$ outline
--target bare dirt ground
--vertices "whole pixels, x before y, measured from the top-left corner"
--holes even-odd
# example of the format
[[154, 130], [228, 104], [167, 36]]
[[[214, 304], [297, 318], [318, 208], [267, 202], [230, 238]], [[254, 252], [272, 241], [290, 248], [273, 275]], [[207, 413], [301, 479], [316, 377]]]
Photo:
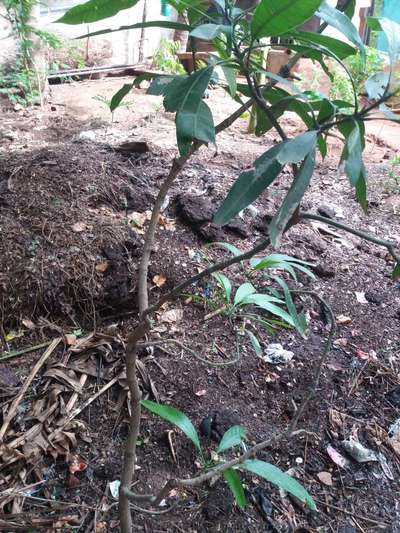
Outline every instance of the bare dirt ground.
[[[14, 111], [4, 103], [0, 131], [0, 282], [2, 361], [0, 365], [1, 403], [4, 415], [46, 348], [24, 350], [51, 342], [48, 359], [34, 378], [3, 438], [0, 484], [1, 530], [57, 530], [63, 527], [100, 532], [118, 529], [117, 510], [109, 487], [120, 475], [122, 446], [126, 437], [126, 384], [123, 368], [124, 339], [135, 320], [136, 271], [149, 209], [176, 152], [173, 116], [163, 112], [161, 99], [137, 89], [129, 96], [130, 107], [117, 110], [112, 125], [106, 108], [93, 96], [111, 96], [126, 80], [110, 79], [52, 86], [51, 102], [42, 110]], [[328, 301], [337, 320], [337, 334], [317, 392], [298, 426], [306, 431], [278, 447], [266, 449], [259, 457], [293, 473], [314, 496], [319, 512], [309, 513], [270, 485], [250, 475], [244, 477], [249, 503], [244, 512], [238, 510], [223, 484], [189, 490], [172, 498], [174, 509], [164, 514], [134, 513], [136, 531], [155, 532], [249, 531], [400, 532], [399, 484], [400, 444], [388, 431], [400, 415], [400, 285], [389, 278], [394, 265], [384, 249], [347, 234], [309, 223], [296, 226], [286, 236], [279, 251], [313, 263], [317, 280], [300, 277], [300, 286], [317, 292]], [[311, 322], [306, 340], [292, 330], [260, 335], [264, 346], [276, 341], [295, 353], [291, 362], [276, 367], [257, 358], [246, 338], [240, 343], [238, 364], [218, 368], [203, 364], [187, 350], [170, 346], [141, 354], [139, 369], [143, 394], [184, 410], [197, 426], [210, 414], [228, 418], [227, 424], [239, 421], [248, 428], [249, 443], [257, 442], [286, 427], [302, 399], [329, 331], [326, 318], [312, 299], [299, 300]], [[224, 251], [204, 248], [206, 241], [225, 241], [247, 250], [265, 231], [265, 216], [274, 212], [289, 185], [289, 172], [255, 203], [259, 215], [247, 213], [235, 225], [218, 230], [208, 224], [206, 210], [215, 211], [234, 179], [277, 139], [272, 132], [259, 139], [246, 133], [247, 121], [243, 119], [220, 136], [217, 147], [202, 148], [175, 183], [160, 221], [159, 239], [153, 254], [149, 282], [154, 298], [211, 261], [223, 257]], [[398, 149], [400, 127], [379, 123], [369, 133], [365, 156], [370, 179], [370, 207], [367, 216], [358, 208], [346, 179], [338, 170], [340, 142], [332, 138], [330, 156], [319, 163], [312, 186], [305, 198], [304, 209], [327, 212], [339, 220], [399, 244], [400, 194], [388, 189], [388, 165]], [[194, 288], [156, 316], [155, 336], [176, 339], [206, 360], [223, 362], [236, 356], [232, 324], [222, 315], [203, 320], [218, 302], [215, 285], [210, 280]], [[137, 491], [153, 491], [171, 476], [187, 477], [198, 472], [195, 450], [178, 431], [168, 435], [169, 425], [146, 413], [141, 428]], [[354, 438], [375, 453], [373, 461], [359, 463], [347, 453], [342, 441]], [[212, 91], [209, 101], [218, 122], [235, 107], [221, 91]], [[140, 154], [116, 150], [125, 141], [147, 141], [151, 151]], [[199, 216], [186, 199], [201, 196], [202, 224], [194, 223]], [[290, 114], [284, 123], [290, 135], [301, 129], [301, 124]], [[238, 266], [227, 272], [236, 287], [244, 280]], [[340, 467], [338, 462], [331, 447], [347, 461]], [[216, 445], [203, 436], [205, 449]]]

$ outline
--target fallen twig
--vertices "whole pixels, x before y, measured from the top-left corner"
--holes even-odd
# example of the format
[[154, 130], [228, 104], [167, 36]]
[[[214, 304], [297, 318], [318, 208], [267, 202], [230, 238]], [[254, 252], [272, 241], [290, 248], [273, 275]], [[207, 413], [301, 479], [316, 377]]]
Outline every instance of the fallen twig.
[[321, 504], [322, 505], [343, 513], [349, 516], [355, 517], [361, 520], [363, 520], [375, 525], [386, 526], [386, 527], [390, 526], [390, 524], [385, 522], [378, 521], [365, 516], [360, 515], [342, 508], [337, 506], [318, 499], [314, 498], [314, 501]]
[[0, 361], [1, 361], [13, 358], [18, 356], [21, 355], [46, 347], [50, 345], [52, 341], [48, 341], [37, 345], [28, 347], [17, 351], [3, 352], [0, 355]]

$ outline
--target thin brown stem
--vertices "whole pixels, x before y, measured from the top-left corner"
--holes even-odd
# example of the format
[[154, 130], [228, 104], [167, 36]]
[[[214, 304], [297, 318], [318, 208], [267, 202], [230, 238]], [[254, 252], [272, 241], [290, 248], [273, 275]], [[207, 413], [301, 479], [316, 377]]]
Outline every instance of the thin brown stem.
[[123, 533], [132, 533], [132, 519], [130, 509], [129, 502], [124, 491], [125, 488], [130, 488], [133, 480], [136, 463], [136, 445], [140, 427], [141, 407], [140, 403], [141, 397], [141, 393], [138, 382], [136, 370], [137, 344], [140, 339], [144, 337], [150, 327], [147, 321], [143, 321], [129, 336], [126, 351], [126, 357], [127, 379], [130, 395], [130, 407], [131, 413], [129, 419], [129, 431], [125, 447], [124, 458], [121, 481], [121, 488], [119, 496], [119, 510], [121, 529]]
[[378, 238], [364, 231], [356, 229], [332, 219], [311, 213], [306, 213], [302, 212], [299, 216], [300, 219], [307, 220], [314, 220], [331, 226], [342, 230], [359, 237], [364, 240], [371, 242], [379, 246], [385, 247], [396, 262], [400, 264], [400, 255], [396, 251], [396, 244], [393, 242]]

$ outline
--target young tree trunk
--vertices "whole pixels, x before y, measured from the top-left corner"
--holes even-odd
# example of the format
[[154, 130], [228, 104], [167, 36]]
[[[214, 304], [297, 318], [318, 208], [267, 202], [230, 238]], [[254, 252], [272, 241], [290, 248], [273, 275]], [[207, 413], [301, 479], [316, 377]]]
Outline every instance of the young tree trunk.
[[[139, 50], [138, 59], [139, 63], [143, 63], [144, 61], [144, 54], [145, 40], [145, 36], [146, 32], [144, 27], [142, 27], [139, 45]], [[143, 5], [142, 21], [144, 24], [147, 20], [147, 0], [144, 0]]]
[[[39, 37], [33, 33], [31, 33], [30, 38], [33, 44], [29, 51], [27, 59], [28, 63], [27, 67], [35, 73], [32, 82], [32, 88], [38, 91], [40, 98], [40, 103], [43, 104], [45, 100], [48, 91], [47, 68], [47, 47]], [[39, 28], [40, 20], [40, 3], [38, 2], [32, 6], [28, 23], [34, 28]]]

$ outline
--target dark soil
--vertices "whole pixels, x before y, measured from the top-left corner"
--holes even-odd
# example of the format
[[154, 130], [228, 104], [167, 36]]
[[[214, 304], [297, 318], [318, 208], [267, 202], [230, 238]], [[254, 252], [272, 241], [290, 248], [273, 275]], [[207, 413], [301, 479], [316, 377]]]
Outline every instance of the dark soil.
[[[76, 329], [109, 334], [107, 343], [76, 352], [92, 361], [92, 371], [66, 347], [56, 349], [47, 368], [57, 363], [78, 381], [84, 371], [89, 377], [80, 394], [79, 406], [122, 370], [123, 343], [136, 317], [136, 278], [147, 214], [174, 155], [174, 131], [170, 116], [153, 108], [160, 102], [135, 92], [138, 107], [121, 112], [119, 122], [110, 129], [96, 107], [81, 118], [74, 108], [83, 83], [52, 95], [59, 105], [71, 101], [71, 107], [24, 112], [4, 111], [4, 130], [9, 133], [1, 147], [0, 176], [0, 295], [4, 351], [30, 347]], [[315, 499], [319, 513], [309, 513], [271, 485], [252, 475], [243, 475], [249, 504], [240, 512], [223, 482], [176, 493], [167, 501], [177, 507], [165, 514], [151, 515], [134, 510], [135, 532], [214, 532], [311, 531], [328, 532], [377, 531], [400, 532], [399, 485], [400, 457], [388, 442], [388, 429], [400, 417], [400, 285], [389, 277], [394, 266], [386, 250], [339, 231], [306, 222], [293, 228], [285, 237], [279, 251], [314, 263], [315, 281], [301, 275], [298, 285], [324, 296], [337, 318], [337, 334], [318, 388], [297, 426], [305, 431], [258, 456], [295, 475]], [[239, 340], [239, 363], [218, 368], [202, 363], [188, 351], [170, 345], [141, 353], [140, 377], [144, 394], [182, 409], [202, 431], [205, 450], [215, 449], [218, 437], [229, 425], [240, 422], [248, 428], [248, 446], [286, 428], [305, 394], [329, 331], [325, 315], [312, 298], [297, 299], [310, 320], [306, 340], [293, 331], [258, 332], [263, 346], [276, 341], [295, 353], [291, 362], [276, 367], [256, 357], [246, 337]], [[276, 140], [271, 133], [259, 139], [247, 134], [244, 119], [221, 136], [217, 150], [202, 148], [175, 182], [162, 216], [149, 274], [150, 298], [154, 298], [227, 252], [216, 248], [203, 248], [204, 242], [224, 241], [246, 250], [265, 232], [266, 220], [275, 210], [290, 184], [289, 171], [254, 204], [258, 212], [246, 212], [229, 227], [213, 227], [211, 218], [236, 176]], [[71, 503], [64, 508], [26, 498], [21, 505], [22, 519], [76, 516], [75, 526], [82, 531], [118, 531], [118, 514], [108, 486], [120, 477], [122, 447], [127, 433], [123, 377], [78, 416], [87, 430], [74, 429], [79, 440], [68, 450], [81, 456], [89, 466], [72, 480], [67, 472], [68, 453], [40, 454], [34, 471], [26, 457], [8, 466], [4, 459], [0, 497], [24, 468], [24, 486], [49, 478], [36, 496]], [[338, 170], [338, 143], [332, 142], [330, 158], [319, 162], [313, 184], [304, 201], [304, 209], [335, 218], [400, 245], [398, 195], [386, 193], [387, 165], [394, 152], [371, 137], [365, 153], [370, 180], [370, 210], [365, 216], [354, 202], [354, 193]], [[155, 316], [154, 338], [175, 338], [201, 357], [218, 363], [237, 357], [233, 324], [221, 313], [206, 321], [204, 317], [219, 305], [215, 285], [208, 279]], [[137, 492], [155, 491], [172, 476], [187, 477], [200, 473], [194, 447], [178, 430], [170, 434], [176, 458], [171, 452], [167, 434], [172, 426], [144, 412], [138, 451]], [[1, 404], [5, 411], [43, 350], [8, 359], [0, 367], [0, 383], [4, 383]], [[7, 442], [31, 427], [30, 409], [47, 394], [43, 369], [24, 399], [23, 408], [11, 425]], [[357, 463], [347, 455], [341, 441], [357, 437], [366, 447], [383, 454], [388, 465], [377, 462]], [[132, 138], [149, 143], [150, 153], [118, 153], [114, 148]], [[229, 112], [223, 94], [213, 90], [210, 102], [220, 115]], [[331, 445], [349, 460], [348, 468], [338, 468], [326, 451]], [[16, 510], [7, 499], [2, 508], [8, 531], [14, 530], [11, 513]], [[235, 287], [245, 280], [239, 266], [227, 271]], [[290, 135], [299, 129], [300, 124], [290, 115], [285, 124]], [[84, 85], [94, 94], [103, 93], [102, 81]], [[81, 130], [95, 130], [96, 140], [79, 139]], [[333, 482], [326, 486], [317, 475], [329, 471]], [[65, 406], [72, 393], [64, 383], [61, 395]], [[356, 293], [365, 293], [365, 303], [359, 303]], [[157, 276], [165, 277], [165, 283], [157, 283]]]

